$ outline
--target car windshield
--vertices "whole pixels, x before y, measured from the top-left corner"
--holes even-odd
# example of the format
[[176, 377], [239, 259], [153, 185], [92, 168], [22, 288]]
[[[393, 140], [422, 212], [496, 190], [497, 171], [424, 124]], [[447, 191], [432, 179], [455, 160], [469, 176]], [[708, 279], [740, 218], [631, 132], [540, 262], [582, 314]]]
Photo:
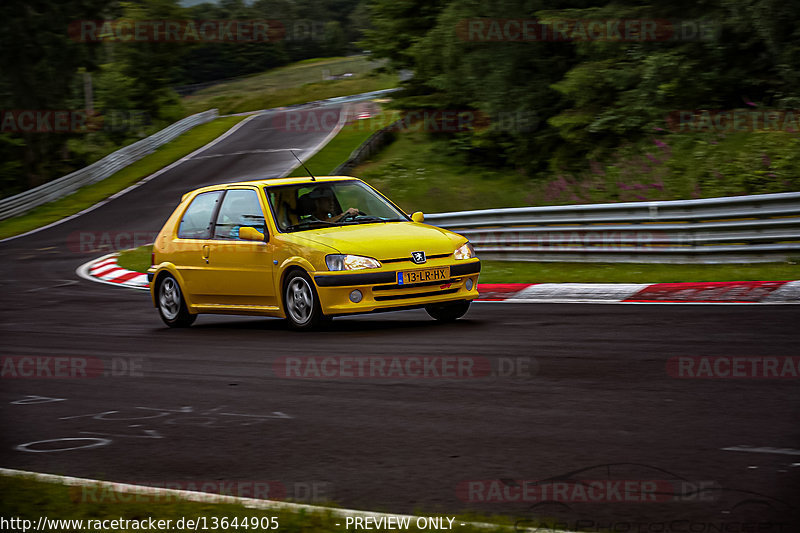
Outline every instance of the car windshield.
[[362, 181], [346, 181], [306, 183], [298, 185], [290, 185], [266, 187], [265, 190], [279, 230], [283, 232], [299, 231], [329, 226], [407, 221], [407, 215], [388, 202]]

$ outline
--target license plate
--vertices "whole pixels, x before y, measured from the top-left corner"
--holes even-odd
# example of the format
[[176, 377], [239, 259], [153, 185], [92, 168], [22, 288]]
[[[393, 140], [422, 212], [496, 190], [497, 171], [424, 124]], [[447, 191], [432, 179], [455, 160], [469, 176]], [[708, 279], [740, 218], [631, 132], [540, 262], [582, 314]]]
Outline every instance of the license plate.
[[438, 268], [434, 268], [421, 270], [402, 271], [397, 273], [397, 279], [398, 285], [421, 283], [435, 281], [447, 281], [450, 277], [450, 267], [442, 267]]

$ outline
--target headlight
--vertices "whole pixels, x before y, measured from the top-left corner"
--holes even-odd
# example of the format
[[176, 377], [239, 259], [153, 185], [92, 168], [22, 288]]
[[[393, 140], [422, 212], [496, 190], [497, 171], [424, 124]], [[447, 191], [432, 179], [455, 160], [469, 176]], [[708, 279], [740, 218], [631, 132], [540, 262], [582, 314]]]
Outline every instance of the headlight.
[[456, 260], [461, 260], [475, 258], [476, 256], [473, 246], [468, 242], [467, 242], [455, 251], [453, 255]]
[[381, 264], [377, 260], [367, 257], [353, 255], [336, 254], [326, 256], [326, 263], [330, 271], [355, 270], [375, 268], [380, 268]]

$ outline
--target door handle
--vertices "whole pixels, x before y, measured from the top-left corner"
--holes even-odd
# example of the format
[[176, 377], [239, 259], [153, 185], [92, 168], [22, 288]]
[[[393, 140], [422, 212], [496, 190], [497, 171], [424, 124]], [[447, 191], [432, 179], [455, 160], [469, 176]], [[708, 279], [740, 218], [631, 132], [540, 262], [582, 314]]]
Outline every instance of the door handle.
[[210, 247], [209, 245], [203, 245], [202, 250], [202, 256], [206, 263], [207, 264], [209, 263]]

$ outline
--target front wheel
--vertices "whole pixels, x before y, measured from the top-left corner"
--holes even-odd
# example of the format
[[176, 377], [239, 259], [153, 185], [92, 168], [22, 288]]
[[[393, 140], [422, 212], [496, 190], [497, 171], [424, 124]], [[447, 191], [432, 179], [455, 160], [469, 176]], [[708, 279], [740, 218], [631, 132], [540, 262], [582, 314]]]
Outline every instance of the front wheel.
[[469, 301], [461, 301], [457, 302], [454, 302], [442, 304], [434, 304], [426, 306], [425, 309], [430, 316], [440, 322], [451, 322], [456, 320], [466, 314], [470, 306], [471, 302]]
[[284, 298], [285, 314], [290, 328], [298, 330], [307, 330], [312, 329], [319, 325], [324, 319], [316, 292], [309, 277], [302, 271], [293, 271], [288, 276], [285, 283]]
[[157, 290], [157, 296], [158, 310], [162, 320], [168, 327], [189, 327], [195, 320], [198, 315], [189, 313], [179, 285], [176, 279], [171, 274], [165, 274], [159, 280]]

